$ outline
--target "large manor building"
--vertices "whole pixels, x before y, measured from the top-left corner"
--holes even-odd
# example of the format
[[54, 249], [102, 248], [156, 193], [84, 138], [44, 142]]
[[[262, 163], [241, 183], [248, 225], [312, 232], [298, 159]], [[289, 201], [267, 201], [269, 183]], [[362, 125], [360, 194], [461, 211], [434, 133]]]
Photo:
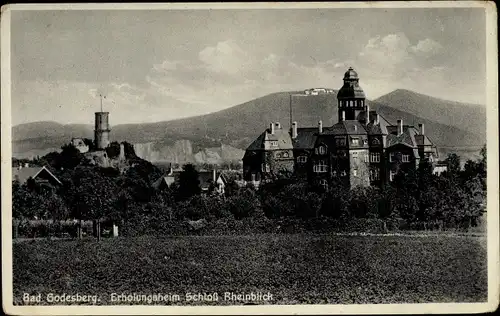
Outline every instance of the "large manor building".
[[424, 133], [424, 124], [419, 124], [418, 128], [404, 124], [402, 120], [397, 120], [395, 125], [387, 121], [382, 115], [370, 109], [363, 90], [360, 86], [357, 72], [350, 67], [343, 77], [344, 84], [337, 94], [338, 104], [338, 122], [332, 126], [324, 126], [320, 120], [317, 127], [298, 128], [297, 122], [293, 122], [290, 130], [284, 129], [280, 123], [274, 122], [249, 145], [243, 158], [244, 177], [245, 181], [259, 181], [267, 179], [281, 170], [291, 171], [323, 186], [327, 186], [334, 180], [340, 180], [350, 187], [375, 185], [380, 186], [390, 181], [401, 170], [416, 169], [421, 159], [426, 158], [431, 162], [435, 162], [437, 157], [436, 147]]

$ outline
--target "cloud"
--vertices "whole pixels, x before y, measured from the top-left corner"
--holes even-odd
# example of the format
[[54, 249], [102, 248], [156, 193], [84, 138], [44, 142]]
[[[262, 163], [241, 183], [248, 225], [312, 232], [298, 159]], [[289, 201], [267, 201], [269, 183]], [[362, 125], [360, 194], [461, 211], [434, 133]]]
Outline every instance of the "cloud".
[[442, 45], [435, 41], [429, 38], [425, 38], [427, 39], [421, 40], [415, 45], [410, 47], [410, 50], [414, 53], [418, 55], [434, 55], [442, 51], [443, 47]]
[[[104, 107], [113, 113], [113, 122], [120, 123], [149, 122], [168, 120], [213, 112], [274, 92], [305, 89], [312, 87], [325, 87], [337, 89], [341, 88], [343, 73], [352, 65], [360, 75], [360, 83], [371, 100], [395, 89], [404, 88], [436, 96], [444, 97], [456, 94], [461, 87], [446, 83], [447, 68], [441, 65], [430, 64], [426, 66], [427, 57], [440, 54], [443, 46], [427, 37], [412, 44], [403, 32], [370, 38], [358, 54], [353, 54], [351, 59], [340, 60], [335, 57], [329, 60], [317, 60], [306, 65], [293, 60], [290, 56], [273, 52], [250, 54], [235, 40], [221, 41], [203, 48], [190, 59], [176, 59], [166, 58], [162, 62], [151, 65], [141, 83], [123, 82], [112, 82], [97, 84], [69, 81], [38, 82], [34, 81], [22, 82], [16, 89], [14, 102], [19, 105], [14, 113], [14, 124], [30, 121], [49, 120], [60, 117], [66, 122], [83, 123], [91, 122], [92, 111], [99, 107], [98, 95], [102, 93], [107, 96]], [[39, 110], [26, 110], [33, 104], [39, 104]]]

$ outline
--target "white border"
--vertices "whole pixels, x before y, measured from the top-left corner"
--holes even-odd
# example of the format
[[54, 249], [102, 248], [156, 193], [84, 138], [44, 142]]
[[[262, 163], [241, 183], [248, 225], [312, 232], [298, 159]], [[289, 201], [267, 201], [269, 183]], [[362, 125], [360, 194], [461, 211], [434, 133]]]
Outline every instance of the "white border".
[[10, 224], [12, 220], [11, 212], [2, 211], [2, 275], [3, 309], [6, 314], [27, 315], [101, 315], [178, 314], [191, 315], [195, 314], [218, 315], [239, 314], [243, 315], [256, 314], [403, 314], [444, 313], [475, 313], [493, 311], [499, 306], [499, 234], [498, 137], [498, 82], [497, 71], [498, 67], [497, 26], [497, 10], [494, 2], [469, 1], [439, 1], [431, 2], [420, 2], [326, 3], [278, 3], [223, 3], [127, 4], [27, 4], [7, 5], [2, 7], [1, 24], [1, 100], [3, 105], [1, 109], [1, 136], [2, 210], [11, 209], [12, 200], [11, 183], [11, 119], [10, 26], [10, 12], [17, 10], [151, 10], [166, 9], [171, 10], [214, 9], [270, 9], [341, 8], [446, 8], [471, 7], [484, 8], [486, 12], [487, 64], [487, 165], [488, 175], [487, 180], [488, 190], [487, 194], [488, 270], [488, 303], [416, 304], [376, 304], [354, 305], [288, 305], [192, 307], [188, 306], [32, 306], [13, 306], [12, 267], [12, 228]]

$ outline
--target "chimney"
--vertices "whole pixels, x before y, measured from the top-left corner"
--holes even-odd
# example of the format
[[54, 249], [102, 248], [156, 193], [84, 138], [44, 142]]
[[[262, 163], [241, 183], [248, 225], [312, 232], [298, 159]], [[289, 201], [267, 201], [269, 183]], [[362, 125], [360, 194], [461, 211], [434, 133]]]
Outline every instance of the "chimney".
[[292, 139], [295, 139], [296, 138], [298, 134], [297, 127], [297, 122], [294, 121], [292, 124]]
[[318, 130], [320, 134], [323, 132], [323, 125], [321, 120], [319, 120], [318, 123]]
[[213, 179], [214, 185], [217, 179], [216, 174], [216, 169], [213, 169], [212, 173]]
[[398, 136], [403, 134], [403, 123], [402, 119], [398, 120], [397, 119], [397, 124], [398, 130], [397, 134]]
[[424, 135], [424, 125], [425, 124], [421, 123], [419, 124], [418, 124], [420, 132], [420, 135]]
[[345, 111], [341, 111], [341, 121], [345, 121]]
[[280, 123], [278, 122], [275, 123], [277, 129], [280, 129], [281, 127]]
[[366, 104], [366, 113], [365, 118], [366, 122], [364, 122], [368, 125], [370, 122], [370, 108], [368, 103], [364, 103]]
[[270, 125], [270, 133], [274, 135], [275, 133], [275, 125], [276, 124], [272, 123]]

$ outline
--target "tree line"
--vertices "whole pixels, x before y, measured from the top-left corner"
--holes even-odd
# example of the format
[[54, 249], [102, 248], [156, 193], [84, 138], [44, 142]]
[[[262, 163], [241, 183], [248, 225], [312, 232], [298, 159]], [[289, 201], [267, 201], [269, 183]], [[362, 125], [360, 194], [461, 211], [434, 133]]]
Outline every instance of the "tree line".
[[379, 219], [386, 223], [402, 220], [409, 229], [464, 228], [475, 226], [485, 210], [486, 178], [486, 148], [481, 149], [481, 157], [477, 160], [468, 160], [462, 169], [459, 155], [450, 154], [446, 160], [448, 170], [440, 175], [433, 174], [431, 164], [423, 159], [415, 171], [397, 174], [394, 181], [382, 188], [370, 187], [347, 188], [343, 185], [335, 182], [327, 188], [316, 186], [285, 172], [277, 174], [273, 181], [262, 183], [257, 190], [250, 184], [241, 188], [234, 180], [228, 183], [223, 194], [219, 194], [213, 183], [208, 192], [202, 192], [196, 167], [190, 164], [184, 165], [178, 180], [166, 190], [157, 190], [151, 184], [163, 175], [162, 171], [147, 161], [131, 156], [130, 167], [123, 172], [113, 168], [103, 168], [86, 164], [82, 154], [72, 146], [63, 146], [61, 153], [51, 153], [37, 160], [51, 167], [63, 185], [52, 189], [47, 189], [31, 180], [24, 184], [13, 182], [13, 217], [17, 219], [67, 219], [107, 221], [123, 225], [130, 223], [143, 226], [144, 232], [161, 222], [179, 222], [202, 219], [211, 220], [224, 219], [239, 220], [247, 218], [264, 218], [269, 219], [292, 218], [298, 219], [329, 218], [347, 222], [353, 218]]

